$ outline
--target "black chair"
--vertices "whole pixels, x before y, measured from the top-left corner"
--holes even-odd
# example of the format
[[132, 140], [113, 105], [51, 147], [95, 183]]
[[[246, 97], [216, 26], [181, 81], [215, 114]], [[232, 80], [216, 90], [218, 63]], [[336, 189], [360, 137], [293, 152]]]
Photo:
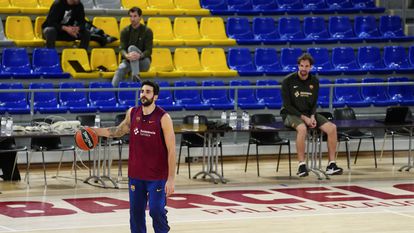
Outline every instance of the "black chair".
[[28, 150], [26, 146], [17, 146], [13, 137], [9, 137], [11, 138], [4, 138], [2, 141], [0, 138], [0, 168], [2, 168], [3, 174], [3, 180], [19, 180], [21, 179], [20, 174], [16, 166], [17, 166], [17, 152], [23, 152], [23, 150], [26, 154], [26, 177], [27, 179], [28, 169], [28, 160], [29, 162]]
[[[195, 133], [183, 133], [181, 139], [178, 159], [177, 170], [177, 174], [179, 174], [180, 162], [182, 149], [183, 145], [187, 147], [187, 154], [188, 172], [189, 177], [191, 180], [190, 157], [190, 148], [203, 147], [204, 147], [204, 138], [202, 135]], [[183, 124], [193, 125], [194, 115], [188, 115], [183, 118]], [[224, 175], [223, 170], [223, 158], [222, 145], [221, 140], [218, 145], [220, 148], [221, 173], [222, 177]], [[199, 124], [202, 125], [206, 125], [208, 124], [208, 120], [206, 116], [200, 115], [199, 116]]]
[[[256, 144], [256, 153], [257, 171], [257, 175], [260, 176], [259, 167], [259, 161], [258, 146], [280, 146], [279, 149], [276, 172], [278, 171], [279, 167], [282, 145], [288, 145], [289, 172], [289, 176], [291, 176], [291, 160], [290, 143], [289, 139], [280, 138], [278, 132], [250, 132], [245, 165], [245, 172], [247, 172], [247, 166], [249, 157], [250, 145], [252, 144]], [[251, 116], [251, 124], [253, 128], [257, 125], [270, 125], [275, 123], [277, 118], [272, 114], [256, 114]]]
[[[350, 140], [353, 139], [358, 139], [359, 141], [357, 150], [355, 155], [354, 164], [356, 164], [357, 159], [362, 139], [372, 139], [373, 144], [374, 156], [375, 168], [377, 168], [377, 161], [376, 152], [375, 141], [375, 137], [372, 132], [368, 131], [363, 132], [357, 128], [346, 130], [339, 132], [341, 133], [347, 138]], [[354, 110], [351, 108], [340, 108], [334, 110], [334, 119], [337, 120], [356, 120], [356, 116]]]

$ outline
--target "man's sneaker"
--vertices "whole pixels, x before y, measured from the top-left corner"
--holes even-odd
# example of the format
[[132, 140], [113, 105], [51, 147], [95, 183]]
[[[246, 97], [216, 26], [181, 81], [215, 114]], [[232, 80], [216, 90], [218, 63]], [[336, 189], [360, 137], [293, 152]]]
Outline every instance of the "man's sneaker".
[[326, 174], [329, 175], [339, 175], [343, 173], [343, 169], [337, 166], [336, 163], [333, 162], [329, 164], [326, 169]]
[[300, 177], [304, 177], [308, 176], [308, 170], [306, 166], [306, 164], [301, 164], [298, 169], [297, 175]]

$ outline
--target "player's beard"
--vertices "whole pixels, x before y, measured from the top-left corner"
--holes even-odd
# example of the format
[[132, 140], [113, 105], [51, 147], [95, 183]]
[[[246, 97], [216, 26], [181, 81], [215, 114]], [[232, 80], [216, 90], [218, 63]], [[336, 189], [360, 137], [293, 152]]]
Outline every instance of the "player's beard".
[[154, 100], [154, 98], [148, 99], [146, 97], [142, 97], [141, 100], [140, 99], [142, 105], [146, 107], [150, 106], [153, 102]]

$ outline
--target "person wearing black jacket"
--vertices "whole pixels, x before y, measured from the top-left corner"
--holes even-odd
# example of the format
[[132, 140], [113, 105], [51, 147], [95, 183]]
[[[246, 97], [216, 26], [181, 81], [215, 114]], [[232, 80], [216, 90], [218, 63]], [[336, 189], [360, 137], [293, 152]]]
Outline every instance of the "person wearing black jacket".
[[80, 40], [80, 47], [86, 49], [87, 49], [89, 44], [90, 38], [90, 32], [85, 29], [85, 16], [84, 7], [80, 0], [56, 0], [51, 6], [47, 17], [45, 21], [42, 26], [43, 32], [43, 36], [45, 39], [47, 48], [54, 48], [56, 40], [65, 41], [71, 41]]

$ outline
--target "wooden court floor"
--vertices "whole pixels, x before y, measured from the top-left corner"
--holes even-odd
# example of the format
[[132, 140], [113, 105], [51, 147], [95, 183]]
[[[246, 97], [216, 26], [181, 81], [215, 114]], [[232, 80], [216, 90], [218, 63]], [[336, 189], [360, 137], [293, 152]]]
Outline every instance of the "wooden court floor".
[[[399, 172], [398, 168], [407, 163], [406, 152], [400, 152], [396, 160], [396, 165], [392, 166], [390, 157], [387, 153], [378, 162], [378, 169], [374, 168], [373, 157], [368, 153], [360, 157], [351, 170], [345, 169], [343, 176], [332, 176], [330, 180], [318, 180], [312, 175], [306, 178], [288, 177], [288, 160], [282, 160], [279, 172], [275, 172], [276, 160], [272, 157], [267, 157], [261, 160], [260, 167], [261, 176], [257, 178], [255, 160], [250, 160], [247, 173], [244, 172], [244, 161], [239, 159], [227, 159], [224, 164], [225, 176], [228, 180], [228, 184], [216, 184], [203, 180], [188, 179], [187, 167], [183, 163], [176, 181], [176, 193], [168, 199], [168, 217], [172, 232], [187, 233], [236, 233], [309, 232], [314, 233], [333, 232], [337, 233], [348, 232], [386, 233], [391, 232], [405, 233], [413, 232], [412, 222], [414, 218], [414, 170], [407, 172]], [[34, 169], [31, 174], [31, 188], [26, 187], [25, 182], [0, 182], [0, 232], [65, 233], [125, 233], [129, 232], [128, 191], [125, 179], [120, 181], [120, 189], [106, 189], [84, 184], [81, 179], [74, 187], [74, 178], [69, 165], [62, 171], [59, 178], [52, 178], [56, 172], [56, 167], [52, 165], [48, 169], [48, 186], [44, 189], [42, 169]], [[192, 164], [191, 170], [193, 175], [202, 168], [200, 164]], [[88, 170], [82, 169], [78, 175], [82, 180], [88, 176]], [[346, 161], [340, 156], [337, 163], [346, 169]], [[151, 217], [147, 217], [148, 232], [152, 232]], [[296, 174], [297, 163], [293, 161], [292, 168]], [[112, 174], [118, 173], [115, 165], [112, 170]], [[23, 176], [24, 169], [20, 168]], [[326, 166], [325, 160], [322, 167]]]

